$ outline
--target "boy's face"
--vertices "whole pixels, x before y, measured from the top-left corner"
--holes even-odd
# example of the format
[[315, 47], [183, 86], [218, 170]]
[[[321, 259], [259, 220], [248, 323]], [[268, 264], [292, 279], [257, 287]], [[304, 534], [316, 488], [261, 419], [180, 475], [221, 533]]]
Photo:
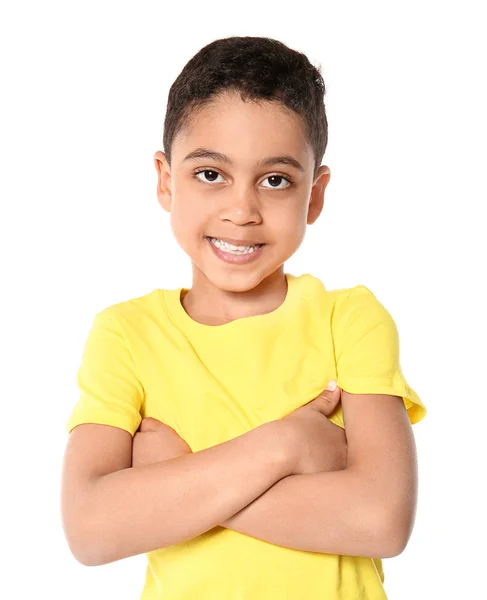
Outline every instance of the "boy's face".
[[[163, 152], [157, 151], [154, 158], [158, 176], [158, 199], [163, 208], [170, 213], [172, 230], [179, 244], [192, 260], [194, 281], [201, 278], [209, 280], [220, 289], [234, 292], [250, 290], [272, 274], [283, 273], [283, 263], [296, 252], [304, 238], [306, 227], [317, 219], [323, 207], [324, 191], [330, 177], [329, 167], [321, 166], [313, 182], [314, 156], [306, 141], [303, 123], [298, 115], [289, 112], [278, 103], [242, 101], [239, 95], [226, 92], [216, 98], [211, 105], [197, 112], [184, 131], [177, 135], [173, 143], [170, 168]], [[245, 264], [232, 264], [224, 261], [215, 254], [208, 237], [222, 239], [231, 238], [265, 245], [257, 258]], [[278, 163], [262, 167], [257, 164], [266, 158], [288, 155], [300, 163], [303, 170], [291, 165]], [[232, 164], [208, 156], [184, 160], [190, 153], [202, 148], [228, 156]]]

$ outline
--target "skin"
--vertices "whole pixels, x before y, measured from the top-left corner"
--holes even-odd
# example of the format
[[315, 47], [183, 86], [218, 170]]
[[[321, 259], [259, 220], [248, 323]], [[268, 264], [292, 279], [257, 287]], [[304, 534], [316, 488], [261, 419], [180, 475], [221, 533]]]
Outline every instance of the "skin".
[[[137, 431], [134, 435], [132, 447], [132, 467], [138, 467], [171, 459], [192, 452], [191, 448], [177, 433], [171, 426], [151, 417], [143, 419]], [[320, 445], [321, 453], [319, 466], [313, 464], [313, 471], [319, 470], [328, 472], [345, 469], [347, 465], [347, 450], [346, 435], [343, 429], [326, 419], [321, 422], [321, 434], [325, 433]], [[300, 417], [303, 410], [314, 411], [314, 416], [318, 412], [322, 417], [331, 415], [341, 398], [341, 389], [337, 386], [334, 391], [324, 390], [317, 398], [298, 409]], [[288, 420], [297, 417], [296, 411], [285, 418]], [[320, 410], [316, 410], [320, 404]]]
[[[313, 224], [322, 212], [325, 190], [330, 178], [329, 168], [322, 165], [313, 179], [314, 161], [300, 118], [273, 102], [243, 102], [237, 95], [225, 94], [194, 116], [184, 131], [173, 142], [171, 168], [163, 152], [156, 152], [154, 159], [158, 175], [157, 196], [162, 207], [171, 214], [171, 226], [177, 241], [192, 260], [193, 286], [182, 300], [185, 310], [194, 320], [210, 325], [219, 325], [239, 318], [272, 312], [281, 305], [288, 292], [283, 266], [286, 260], [296, 252], [303, 240], [307, 224]], [[346, 426], [347, 461], [318, 473], [294, 475], [284, 478], [222, 525], [239, 532], [279, 545], [308, 551], [359, 556], [393, 557], [403, 551], [412, 531], [417, 497], [417, 470], [414, 440], [408, 416], [401, 397], [381, 394], [355, 394], [340, 390], [344, 419]], [[134, 462], [141, 464], [155, 462], [190, 452], [189, 446], [170, 428], [153, 420], [143, 420], [140, 431], [134, 437]], [[239, 238], [268, 244], [261, 256], [247, 265], [230, 265], [217, 258], [205, 236]], [[261, 170], [256, 164], [260, 159], [283, 154], [291, 155], [303, 165], [303, 172], [282, 164]], [[200, 147], [223, 153], [233, 161], [231, 165], [207, 158], [185, 163], [184, 156]], [[294, 183], [288, 187], [286, 180], [267, 180], [274, 175], [290, 176]], [[196, 175], [194, 171], [204, 169], [218, 173], [204, 181], [209, 173]], [[297, 420], [294, 428], [298, 439], [301, 428]], [[330, 423], [329, 435], [339, 428]], [[335, 445], [344, 441], [335, 437]]]
[[[329, 168], [322, 166], [316, 177], [312, 177], [313, 161], [299, 118], [273, 103], [241, 103], [240, 98], [221, 98], [199, 115], [175, 141], [172, 169], [168, 166], [163, 153], [156, 153], [155, 161], [158, 172], [158, 199], [164, 209], [171, 213], [171, 224], [178, 242], [191, 258], [193, 267], [193, 287], [183, 303], [190, 316], [203, 323], [215, 325], [243, 317], [271, 312], [280, 306], [288, 292], [282, 264], [296, 251], [303, 239], [306, 226], [317, 219], [323, 207], [324, 190], [329, 180]], [[392, 557], [403, 551], [412, 529], [416, 502], [417, 472], [413, 438], [408, 417], [401, 397], [381, 394], [353, 394], [341, 389], [341, 401], [347, 434], [347, 460], [336, 468], [317, 472], [308, 459], [319, 461], [316, 449], [325, 448], [331, 434], [337, 427], [308, 407], [301, 407], [289, 416], [295, 421], [280, 431], [295, 432], [283, 444], [302, 459], [292, 473], [303, 472], [284, 477], [221, 525], [230, 529], [275, 544], [299, 550], [362, 557]], [[122, 492], [133, 499], [140, 492], [129, 485], [132, 480], [124, 465], [118, 470], [111, 468], [114, 462], [124, 460], [117, 443], [99, 465], [79, 466], [79, 481], [94, 490], [93, 507], [101, 497], [110, 510], [96, 513], [111, 521], [105, 532], [120, 530], [118, 520], [133, 521], [134, 515], [144, 523], [148, 539], [147, 501], [144, 510], [137, 515], [134, 502], [123, 503], [132, 511], [121, 511], [117, 500]], [[191, 449], [171, 428], [152, 419], [144, 419], [133, 441], [134, 450], [132, 466], [160, 461], [190, 453]], [[218, 237], [238, 237], [266, 242], [268, 246], [258, 260], [247, 265], [232, 266], [217, 259], [206, 239], [206, 234]], [[203, 145], [231, 156], [233, 165], [199, 161], [190, 168], [183, 160], [185, 153]], [[304, 165], [304, 172], [293, 172], [289, 166], [272, 171], [259, 169], [254, 161], [277, 154], [291, 154]], [[263, 185], [269, 176], [289, 173], [294, 180], [293, 186], [282, 191]], [[205, 184], [192, 173], [196, 168], [212, 170], [222, 175], [222, 182]], [[94, 547], [90, 540], [83, 551], [86, 564], [102, 564], [99, 549], [87, 558]], [[136, 476], [152, 485], [152, 495], [157, 491], [153, 472]], [[105, 435], [88, 423], [84, 440]], [[330, 428], [322, 438], [317, 417]], [[144, 457], [144, 446], [152, 451], [159, 447], [162, 453]], [[137, 542], [127, 538], [128, 555]], [[94, 470], [101, 465], [109, 472], [101, 475]], [[120, 542], [118, 536], [109, 543], [113, 546]]]
[[[272, 312], [282, 304], [288, 291], [283, 265], [297, 250], [303, 241], [307, 225], [314, 223], [322, 212], [325, 190], [330, 178], [330, 169], [323, 164], [313, 180], [314, 156], [306, 138], [302, 118], [276, 102], [243, 102], [238, 94], [226, 92], [215, 99], [211, 105], [195, 113], [183, 132], [174, 138], [170, 167], [163, 152], [157, 151], [153, 157], [158, 177], [157, 198], [163, 209], [170, 213], [171, 228], [178, 243], [191, 259], [193, 278], [192, 288], [182, 299], [183, 308], [195, 321], [210, 325], [219, 325], [240, 318]], [[244, 265], [227, 264], [215, 256], [205, 236], [251, 240], [267, 244], [258, 260]], [[184, 162], [186, 155], [201, 146], [227, 155], [233, 164], [205, 158]], [[278, 164], [263, 169], [255, 165], [260, 159], [289, 154], [302, 164], [303, 172], [290, 165]], [[290, 185], [286, 179], [267, 179], [274, 175], [288, 177], [294, 182]], [[204, 168], [220, 174], [200, 173], [196, 176], [194, 172]]]
[[[173, 141], [170, 166], [164, 152], [156, 151], [154, 161], [158, 177], [157, 197], [162, 208], [169, 213], [172, 231], [178, 243], [191, 259], [193, 280], [192, 288], [181, 300], [186, 312], [195, 320], [206, 325], [219, 325], [239, 318], [272, 312], [282, 304], [288, 291], [283, 265], [298, 249], [304, 238], [306, 226], [314, 223], [322, 212], [326, 187], [330, 179], [330, 168], [322, 164], [313, 179], [314, 155], [306, 137], [304, 122], [301, 117], [276, 102], [244, 102], [238, 94], [228, 91], [215, 98], [210, 105], [193, 113], [189, 122]], [[133, 439], [133, 466], [154, 463], [192, 451], [172, 428], [151, 417], [143, 420]], [[257, 261], [244, 265], [227, 264], [215, 256], [205, 236], [251, 240], [267, 244], [262, 255]], [[344, 431], [330, 422], [329, 451], [330, 463], [329, 470], [343, 468], [343, 448], [346, 444]], [[206, 157], [184, 162], [185, 157], [197, 148], [214, 150], [229, 157], [232, 164]], [[257, 166], [259, 161], [268, 157], [290, 155], [302, 165], [303, 171], [286, 164], [277, 164], [264, 168]], [[194, 173], [204, 169], [215, 172], [211, 175], [207, 172]], [[276, 174], [283, 179], [268, 179]]]

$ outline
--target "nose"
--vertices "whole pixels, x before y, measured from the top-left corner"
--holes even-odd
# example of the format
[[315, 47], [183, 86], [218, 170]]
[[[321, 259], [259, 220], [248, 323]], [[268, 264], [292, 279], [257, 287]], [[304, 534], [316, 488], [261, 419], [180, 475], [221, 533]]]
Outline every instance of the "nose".
[[260, 223], [262, 219], [260, 212], [260, 204], [259, 199], [255, 191], [249, 186], [242, 186], [239, 190], [235, 189], [226, 197], [225, 204], [220, 213], [222, 220], [229, 220], [238, 225], [243, 225], [249, 223]]

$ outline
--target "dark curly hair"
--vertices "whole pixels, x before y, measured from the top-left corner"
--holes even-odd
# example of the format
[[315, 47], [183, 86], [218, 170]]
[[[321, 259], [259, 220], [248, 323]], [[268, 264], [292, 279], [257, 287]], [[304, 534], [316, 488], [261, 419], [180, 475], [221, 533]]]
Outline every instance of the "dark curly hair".
[[327, 146], [328, 128], [324, 103], [325, 85], [319, 68], [313, 66], [304, 54], [290, 48], [280, 41], [265, 37], [235, 36], [215, 40], [204, 47], [188, 61], [170, 88], [164, 124], [163, 145], [167, 161], [171, 165], [171, 147], [175, 136], [189, 125], [197, 110], [206, 106], [220, 93], [226, 90], [240, 92], [241, 99], [277, 101], [301, 116], [304, 121], [308, 139], [313, 150], [315, 161], [313, 180], [317, 173]]

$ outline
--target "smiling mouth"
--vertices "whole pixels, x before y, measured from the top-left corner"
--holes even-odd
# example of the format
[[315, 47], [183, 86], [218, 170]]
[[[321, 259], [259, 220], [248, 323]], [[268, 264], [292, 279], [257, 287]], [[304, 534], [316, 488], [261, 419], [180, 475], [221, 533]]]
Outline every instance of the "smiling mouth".
[[234, 246], [247, 247], [261, 247], [267, 245], [264, 243], [260, 243], [244, 241], [237, 243], [224, 238], [218, 238], [210, 236], [205, 236], [208, 241], [216, 240], [225, 242], [229, 244]]
[[217, 245], [211, 241], [218, 238], [211, 238], [205, 235], [205, 238], [208, 242], [216, 256], [227, 263], [235, 265], [242, 264], [246, 264], [255, 260], [263, 253], [266, 244], [260, 244], [252, 246], [243, 250], [240, 250], [227, 247], [223, 247], [219, 244]]

